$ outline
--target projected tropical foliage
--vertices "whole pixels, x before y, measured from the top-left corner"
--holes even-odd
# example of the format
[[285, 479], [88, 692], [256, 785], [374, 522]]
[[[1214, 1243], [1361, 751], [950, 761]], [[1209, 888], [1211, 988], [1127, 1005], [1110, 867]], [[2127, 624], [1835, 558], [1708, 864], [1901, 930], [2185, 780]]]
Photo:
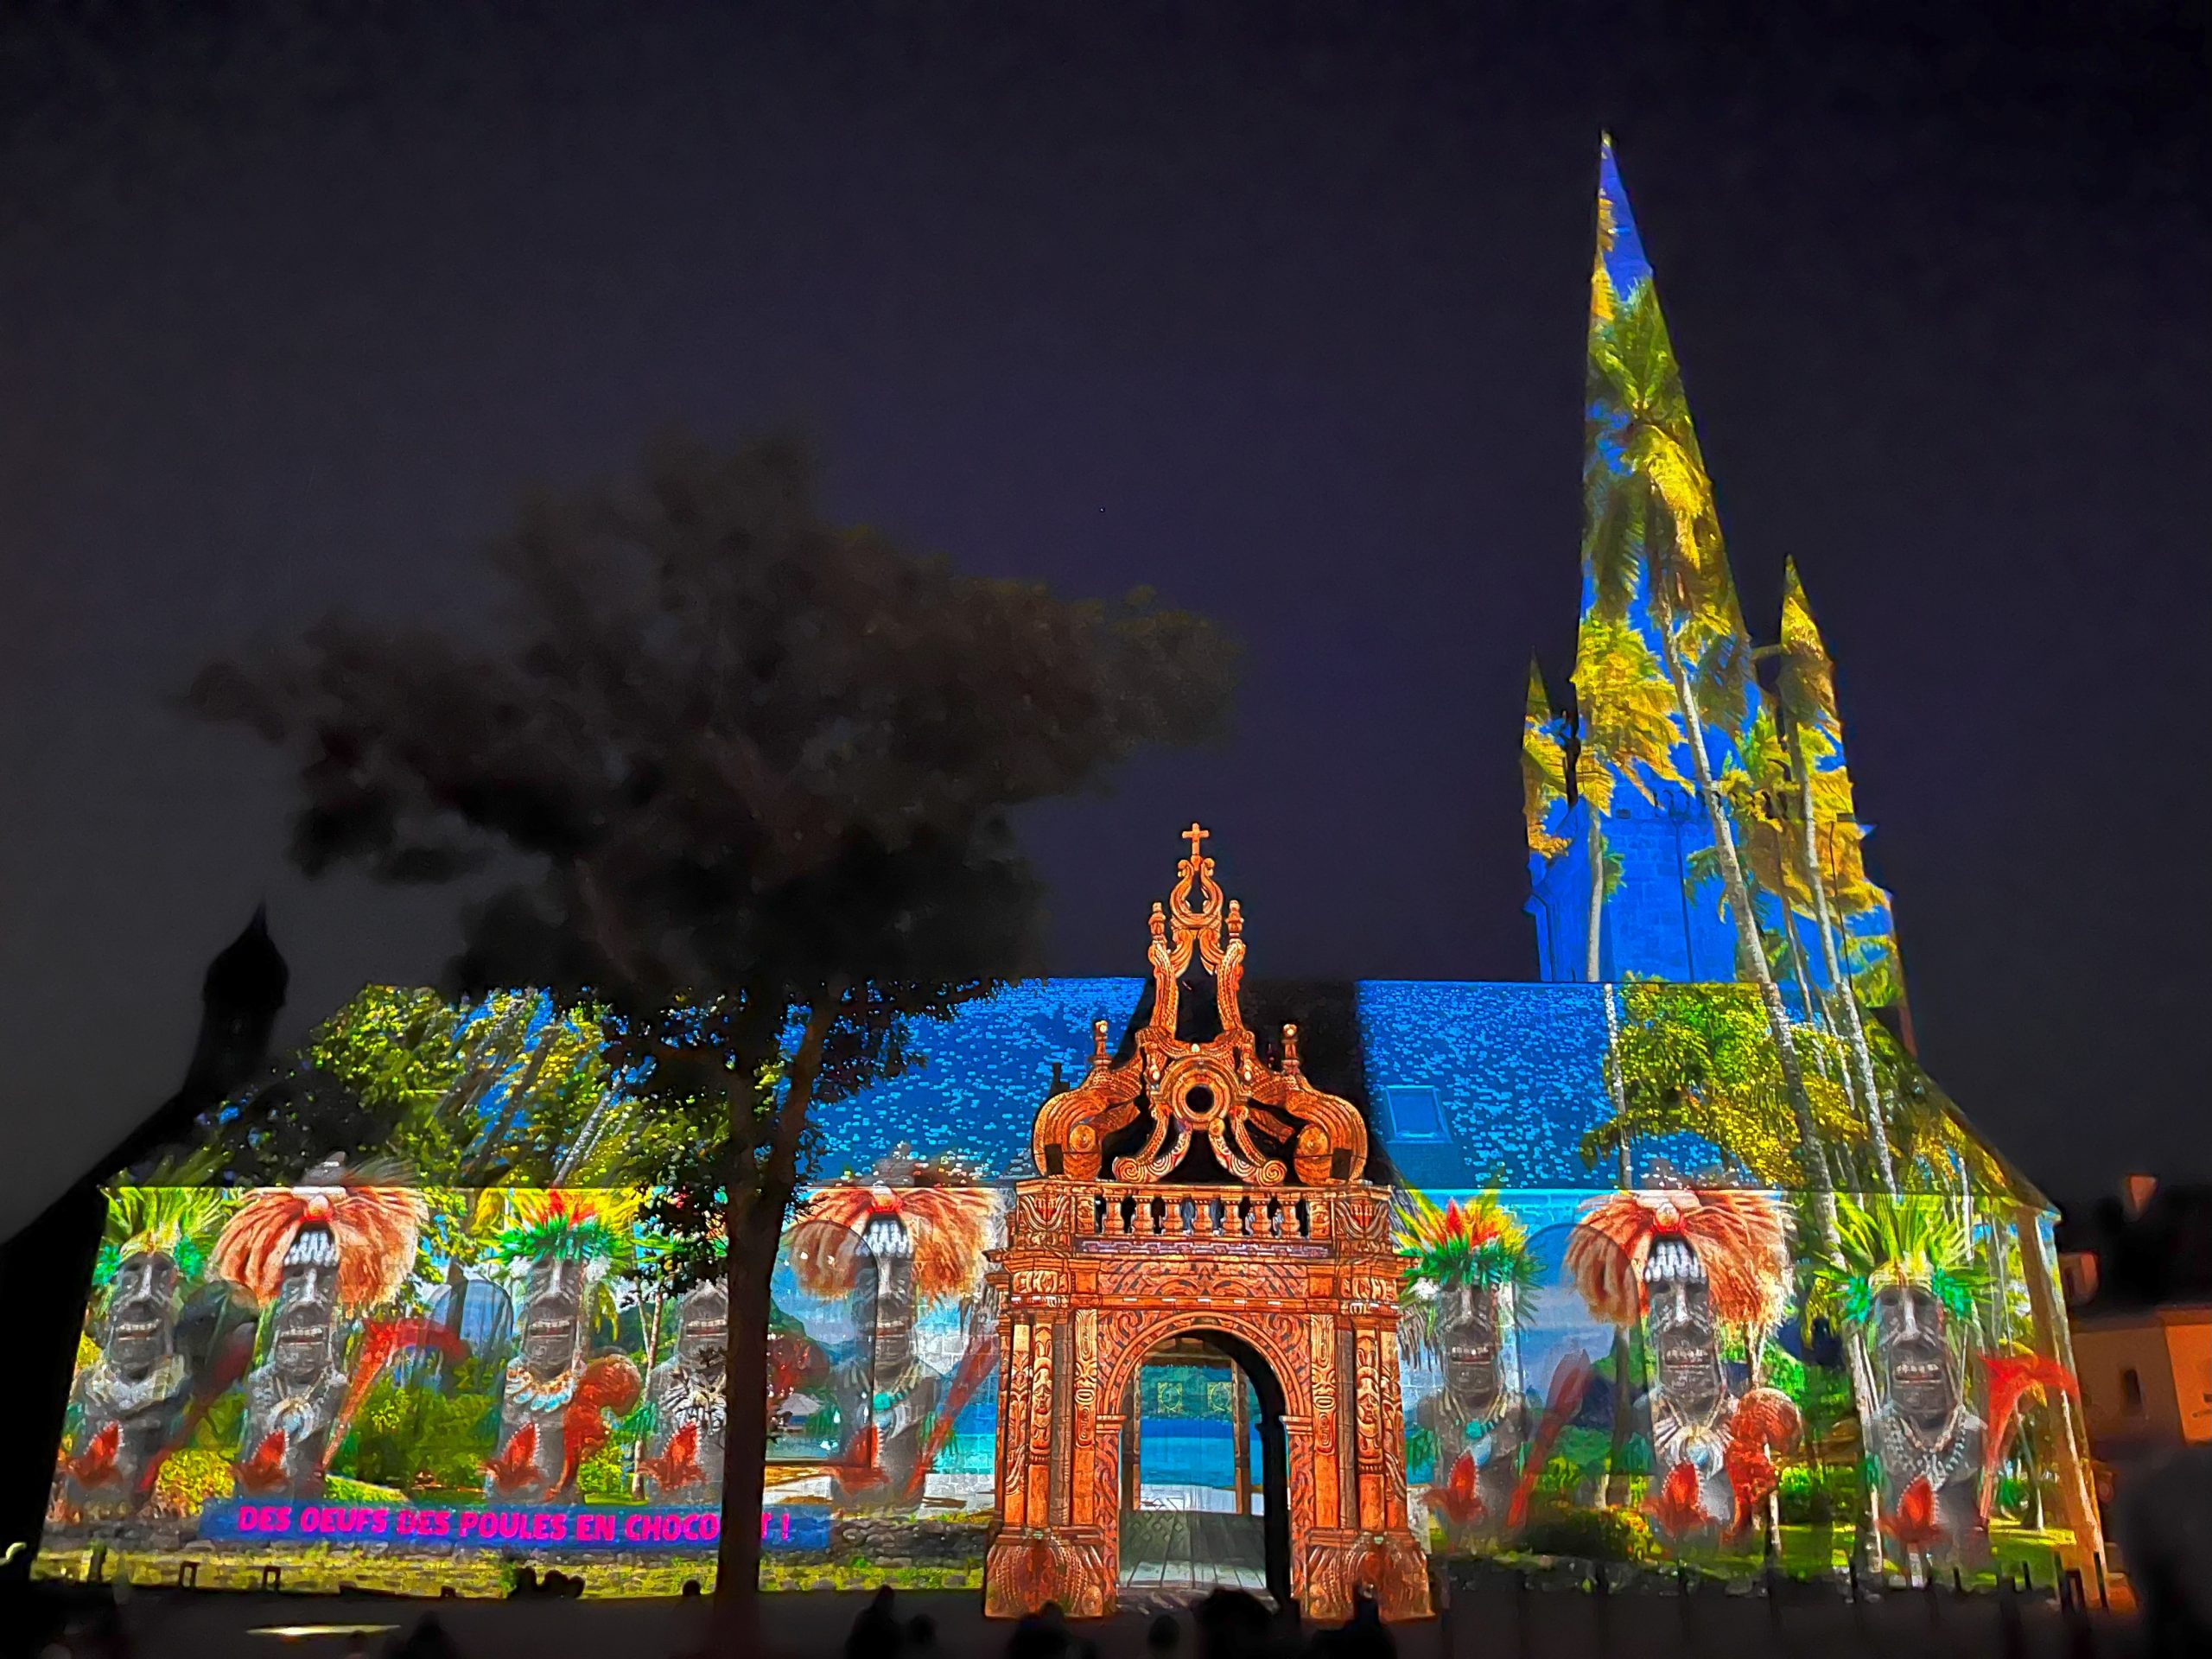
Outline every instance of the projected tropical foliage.
[[[332, 1161], [281, 1188], [122, 1188], [115, 1193], [58, 1464], [46, 1549], [98, 1541], [129, 1552], [289, 1560], [297, 1582], [493, 1588], [517, 1552], [573, 1561], [626, 1588], [668, 1592], [710, 1561], [719, 1527], [728, 1305], [718, 1284], [672, 1294], [657, 1276], [641, 1189], [416, 1188]], [[901, 1170], [899, 1185], [831, 1186], [815, 1194], [786, 1244], [769, 1349], [773, 1453], [769, 1582], [854, 1583], [886, 1540], [929, 1560], [908, 1581], [964, 1583], [974, 1573], [989, 1507], [995, 1326], [979, 1313], [982, 1254], [996, 1235], [1000, 1196], [989, 1187], [918, 1185]]]
[[[156, 1562], [197, 1559], [211, 1583], [280, 1561], [291, 1582], [497, 1590], [518, 1559], [580, 1567], [608, 1588], [664, 1590], [709, 1569], [718, 1516], [728, 1309], [719, 1289], [672, 1287], [646, 1192], [633, 1185], [546, 1185], [549, 1163], [617, 1172], [652, 1135], [578, 1016], [525, 996], [450, 1006], [427, 994], [370, 990], [312, 1034], [299, 1057], [219, 1113], [199, 1166], [243, 1163], [311, 1130], [302, 1101], [423, 1160], [417, 1185], [367, 1154], [253, 1184], [122, 1186], [114, 1191], [56, 1478], [45, 1557], [57, 1563], [95, 1542]], [[1879, 1178], [1841, 1035], [1798, 1024], [1818, 1135], [1838, 1185], [1835, 1247], [1825, 1249], [1783, 1076], [1753, 986], [1624, 985], [1592, 1029], [1588, 1093], [1541, 1109], [1564, 1116], [1569, 1166], [1533, 1164], [1500, 1186], [1405, 1188], [1398, 1203], [1406, 1465], [1417, 1518], [1440, 1552], [1595, 1554], [1747, 1572], [1772, 1543], [1804, 1572], [1885, 1552], [1898, 1572], [2045, 1557], [2069, 1537], [2065, 1357], [2032, 1192], [2019, 1184], [1878, 1023], [1868, 1030], [1897, 1198]], [[1020, 1151], [958, 1161], [895, 1150], [817, 1187], [788, 1230], [772, 1283], [769, 1584], [975, 1584], [992, 1514], [999, 1324], [984, 1278]], [[1043, 1033], [1039, 986], [917, 1035], [925, 1087], [954, 1140], [986, 1147], [996, 1100], [966, 1094], [979, 1056]], [[1392, 1026], [1408, 994], [1456, 996], [1408, 1029], [1428, 1051], [1495, 995], [1581, 999], [1580, 988], [1370, 987], [1359, 1000], [1365, 1071], [1378, 1082], [1412, 1075]], [[1198, 1447], [1185, 1406], [1159, 1389], [1145, 1396], [1150, 1503], [1224, 1484], [1231, 1414], [1204, 1413], [1209, 1463], [1184, 1471], [1169, 1456]], [[865, 1099], [830, 1124], [826, 1158], [852, 1154], [887, 1107]], [[1529, 1053], [1574, 1043], [1522, 1011], [1506, 1020]], [[1120, 993], [1103, 982], [1066, 982], [1081, 1007]], [[591, 1124], [627, 1126], [596, 1156]], [[1073, 1018], [1046, 1040], [1078, 1042]]]

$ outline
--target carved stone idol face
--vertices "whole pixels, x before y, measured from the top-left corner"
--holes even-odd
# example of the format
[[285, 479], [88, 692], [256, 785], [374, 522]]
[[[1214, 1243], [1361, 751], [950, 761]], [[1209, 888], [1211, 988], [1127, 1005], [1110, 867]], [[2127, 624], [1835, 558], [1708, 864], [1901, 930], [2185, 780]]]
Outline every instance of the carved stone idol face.
[[162, 1252], [130, 1255], [119, 1266], [111, 1287], [104, 1354], [106, 1364], [116, 1375], [135, 1380], [147, 1376], [171, 1355], [175, 1343], [175, 1300], [180, 1274], [173, 1259]]
[[1677, 1412], [1692, 1418], [1704, 1415], [1719, 1406], [1726, 1387], [1707, 1274], [1694, 1252], [1679, 1239], [1663, 1238], [1654, 1243], [1643, 1275], [1648, 1298], [1647, 1329], [1661, 1390]]
[[567, 1260], [538, 1261], [531, 1267], [521, 1317], [521, 1354], [527, 1367], [540, 1381], [552, 1381], [569, 1370], [579, 1358], [583, 1336], [587, 1277], [583, 1262]]
[[338, 1266], [335, 1249], [328, 1231], [320, 1229], [304, 1229], [286, 1255], [271, 1330], [270, 1363], [279, 1378], [292, 1385], [307, 1385], [325, 1375], [334, 1366], [338, 1331]]
[[895, 1217], [880, 1216], [871, 1218], [864, 1235], [875, 1268], [873, 1332], [874, 1367], [879, 1376], [892, 1376], [903, 1370], [912, 1361], [913, 1329], [917, 1313], [912, 1240], [905, 1226]]
[[1890, 1400], [1903, 1416], [1924, 1433], [1941, 1433], [1959, 1402], [1960, 1392], [1946, 1338], [1947, 1315], [1940, 1302], [1923, 1287], [1892, 1285], [1877, 1292], [1872, 1304], [1873, 1334]]
[[728, 1302], [726, 1291], [720, 1285], [703, 1284], [689, 1294], [682, 1304], [676, 1344], [677, 1357], [687, 1367], [699, 1370], [719, 1371], [723, 1364], [728, 1337]]
[[1435, 1315], [1435, 1337], [1441, 1357], [1446, 1389], [1456, 1407], [1475, 1415], [1485, 1415], [1495, 1407], [1501, 1384], [1498, 1295], [1495, 1287], [1457, 1283], [1440, 1291]]

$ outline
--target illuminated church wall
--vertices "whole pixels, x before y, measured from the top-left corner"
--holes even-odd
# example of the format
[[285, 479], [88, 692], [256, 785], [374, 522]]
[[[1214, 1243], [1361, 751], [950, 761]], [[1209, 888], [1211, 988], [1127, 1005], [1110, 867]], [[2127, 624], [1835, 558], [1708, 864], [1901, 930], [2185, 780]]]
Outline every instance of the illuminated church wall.
[[[1655, 1122], [1630, 1142], [1638, 1198], [1615, 1192], [1617, 1154], [1592, 1141], [1611, 1124], [1604, 987], [1366, 982], [1351, 988], [1366, 1115], [1398, 1190], [1405, 1467], [1417, 1535], [1431, 1551], [1590, 1553], [1749, 1569], [1771, 1529], [1793, 1570], [1820, 1571], [1847, 1559], [1862, 1524], [1892, 1555], [1977, 1567], [2067, 1548], [2066, 1421], [2051, 1381], [2064, 1341], [2034, 1290], [2050, 1258], [1999, 1164], [1961, 1129], [1929, 1135], [1906, 1198], [1843, 1200], [1846, 1268], [1808, 1272], [1807, 1195], [1760, 1188], [1748, 1167], [1776, 1154], [1754, 1122], [1733, 1147]], [[210, 1584], [280, 1561], [295, 1586], [347, 1582], [496, 1592], [517, 1559], [578, 1567], [604, 1588], [664, 1592], [712, 1569], [723, 1408], [715, 1362], [727, 1314], [715, 1293], [664, 1294], [637, 1191], [439, 1187], [321, 1195], [302, 1190], [121, 1189], [87, 1321], [42, 1559], [47, 1571], [78, 1570], [95, 1541], [167, 1577], [191, 1560]], [[1084, 1055], [1091, 1019], [1128, 1027], [1145, 992], [1135, 979], [1020, 984], [918, 1033], [925, 1065], [831, 1112], [825, 1166], [861, 1179], [828, 1185], [791, 1229], [775, 1276], [766, 1581], [775, 1586], [978, 1584], [993, 1508], [998, 1384], [982, 1253], [1003, 1241], [1009, 1181], [1027, 1171], [1028, 1127], [1053, 1072]]]

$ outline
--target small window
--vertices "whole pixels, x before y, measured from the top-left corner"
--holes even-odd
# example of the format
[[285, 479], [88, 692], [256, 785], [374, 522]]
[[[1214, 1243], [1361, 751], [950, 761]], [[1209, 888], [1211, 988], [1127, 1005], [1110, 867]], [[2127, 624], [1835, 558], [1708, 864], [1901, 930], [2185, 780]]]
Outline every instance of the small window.
[[2124, 1413], [2129, 1415], [2139, 1415], [2142, 1414], [2144, 1404], [2143, 1388], [2139, 1372], [2135, 1368], [2129, 1367], [2121, 1369], [2119, 1378]]
[[1425, 1085], [1390, 1085], [1381, 1090], [1389, 1119], [1391, 1139], [1407, 1141], [1442, 1141], [1448, 1138], [1436, 1089]]

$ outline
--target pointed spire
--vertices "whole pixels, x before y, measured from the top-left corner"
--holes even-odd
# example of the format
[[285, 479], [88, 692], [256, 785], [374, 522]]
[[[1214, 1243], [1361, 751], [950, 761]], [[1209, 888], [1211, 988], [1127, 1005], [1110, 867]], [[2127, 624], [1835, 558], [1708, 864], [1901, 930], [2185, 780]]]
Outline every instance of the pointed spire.
[[1777, 694], [1785, 713], [1808, 737], [1815, 731], [1840, 748], [1840, 728], [1834, 693], [1833, 664], [1813, 616], [1793, 558], [1787, 559], [1780, 626], [1781, 660]]
[[1532, 655], [1529, 664], [1525, 712], [1526, 719], [1532, 723], [1548, 724], [1552, 717], [1552, 709], [1538, 659]]
[[1537, 661], [1531, 658], [1526, 696], [1522, 760], [1524, 816], [1527, 840], [1531, 854], [1547, 860], [1567, 849], [1571, 841], [1554, 832], [1554, 814], [1567, 805], [1567, 761], [1560, 722], [1554, 714]]
[[1707, 474], [1656, 291], [1655, 276], [1607, 135], [1600, 148], [1587, 360], [1582, 629], [1627, 627], [1649, 648], [1653, 671], [1662, 673], [1670, 643], [1697, 683], [1700, 709], [1716, 765], [1722, 765], [1751, 715], [1757, 694], [1749, 673], [1749, 647]]
[[1863, 861], [1864, 828], [1857, 817], [1853, 785], [1848, 771], [1833, 664], [1793, 558], [1786, 563], [1780, 621], [1780, 658], [1775, 696], [1810, 776], [1815, 843], [1847, 952], [1846, 971], [1856, 980], [1861, 1001], [1878, 1007], [1901, 1000], [1903, 983], [1890, 894], [1873, 882]]

